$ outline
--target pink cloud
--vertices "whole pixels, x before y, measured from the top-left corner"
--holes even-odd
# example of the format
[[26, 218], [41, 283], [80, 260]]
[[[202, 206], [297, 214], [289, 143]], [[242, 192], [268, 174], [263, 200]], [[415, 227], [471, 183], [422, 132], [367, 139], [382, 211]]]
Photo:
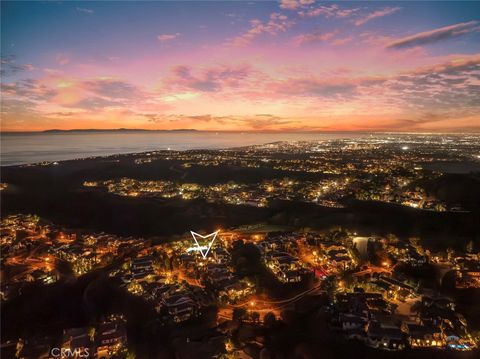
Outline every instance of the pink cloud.
[[352, 41], [353, 39], [353, 37], [352, 36], [348, 36], [348, 37], [337, 39], [332, 42], [333, 45], [338, 46], [344, 45]]
[[218, 66], [205, 69], [195, 74], [192, 67], [182, 65], [173, 67], [172, 72], [174, 76], [166, 81], [171, 87], [177, 87], [205, 92], [213, 92], [220, 91], [226, 88], [237, 87], [252, 74], [252, 70], [249, 65], [231, 66]]
[[352, 16], [357, 13], [360, 9], [361, 8], [352, 8], [348, 9], [340, 9], [336, 12], [336, 16], [340, 18], [344, 18]]
[[323, 5], [315, 8], [311, 8], [306, 10], [299, 11], [299, 15], [303, 17], [316, 17], [321, 15], [327, 17], [334, 17], [339, 9], [338, 5], [332, 4], [334, 5]]
[[312, 4], [316, 1], [314, 0], [281, 0], [280, 3], [280, 8], [285, 9], [291, 10], [295, 10], [303, 6]]
[[355, 21], [355, 26], [360, 26], [374, 19], [382, 17], [393, 14], [401, 9], [400, 7], [387, 7], [383, 9], [375, 11]]
[[248, 45], [254, 41], [258, 37], [264, 34], [268, 34], [274, 36], [285, 31], [294, 24], [294, 21], [290, 20], [287, 16], [279, 13], [271, 13], [269, 20], [265, 23], [260, 20], [256, 19], [250, 21], [250, 29], [244, 33], [236, 37], [229, 42], [230, 45], [237, 46], [239, 47]]
[[293, 78], [285, 80], [271, 83], [271, 89], [274, 93], [292, 96], [300, 96], [326, 98], [346, 99], [356, 95], [358, 89], [363, 86], [370, 86], [384, 82], [386, 79], [383, 77], [346, 78], [339, 77], [323, 78], [317, 78], [313, 76], [307, 76], [309, 77]]
[[350, 17], [356, 14], [361, 8], [349, 8], [343, 9], [339, 7], [339, 6], [335, 4], [329, 5], [323, 5], [316, 7], [305, 7], [298, 12], [299, 16], [304, 17], [314, 17], [323, 16], [328, 18], [332, 17], [339, 18], [345, 18]]
[[327, 41], [331, 39], [336, 35], [338, 31], [326, 32], [322, 32], [318, 30], [315, 31], [311, 33], [300, 34], [293, 39], [293, 41], [296, 46], [300, 46], [311, 43], [318, 42], [323, 42]]
[[69, 63], [70, 61], [70, 57], [67, 55], [63, 53], [59, 53], [55, 55], [55, 61], [60, 65], [65, 65]]
[[479, 21], [469, 21], [471, 22], [459, 23], [457, 24], [419, 33], [395, 40], [388, 44], [386, 48], [393, 48], [397, 49], [429, 44], [463, 35], [472, 32], [476, 32], [480, 30]]
[[157, 36], [157, 38], [160, 42], [164, 43], [165, 42], [169, 42], [174, 40], [178, 38], [181, 34], [179, 33], [176, 33], [172, 34], [162, 34]]

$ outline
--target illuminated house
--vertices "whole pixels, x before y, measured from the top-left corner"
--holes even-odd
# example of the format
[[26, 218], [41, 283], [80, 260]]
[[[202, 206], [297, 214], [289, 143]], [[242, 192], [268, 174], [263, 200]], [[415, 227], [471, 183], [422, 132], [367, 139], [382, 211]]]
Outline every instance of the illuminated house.
[[132, 279], [138, 280], [138, 281], [146, 279], [149, 276], [154, 274], [153, 263], [153, 259], [150, 257], [138, 257], [140, 258], [135, 258], [132, 262], [131, 269], [131, 273]]
[[185, 321], [191, 318], [195, 313], [198, 308], [198, 306], [192, 298], [186, 293], [176, 293], [172, 295], [166, 296], [163, 300], [163, 305], [166, 309], [169, 316], [176, 322], [180, 322]]
[[[53, 349], [51, 344], [49, 338], [37, 338], [25, 340], [20, 338], [16, 345], [16, 350], [15, 357], [20, 359], [41, 358], [47, 358]], [[57, 348], [59, 352], [61, 348]], [[74, 359], [76, 357], [71, 357]], [[2, 353], [2, 357], [4, 356]]]
[[405, 337], [400, 328], [396, 327], [385, 327], [376, 322], [371, 322], [368, 326], [366, 335], [367, 337], [366, 344], [374, 348], [386, 350], [401, 350], [405, 349], [406, 345]]
[[412, 348], [419, 348], [440, 347], [444, 345], [443, 339], [442, 332], [438, 327], [421, 325], [422, 324], [404, 322], [402, 325], [402, 330], [407, 334], [408, 342]]
[[367, 323], [366, 319], [360, 316], [354, 314], [340, 313], [339, 316], [339, 323], [344, 331], [348, 331], [354, 329], [364, 329]]
[[75, 328], [65, 329], [63, 335], [63, 339], [61, 347], [64, 351], [67, 350], [71, 354], [70, 358], [77, 358], [86, 357], [87, 353], [91, 354], [94, 346], [89, 332], [89, 328], [83, 327], [81, 328]]
[[99, 324], [95, 332], [96, 352], [96, 358], [111, 358], [126, 350], [127, 341], [126, 324], [124, 320], [112, 320]]
[[230, 300], [234, 301], [245, 297], [254, 293], [255, 290], [254, 286], [249, 284], [244, 281], [240, 281], [235, 278], [228, 282], [223, 289], [219, 291], [219, 298], [226, 297]]

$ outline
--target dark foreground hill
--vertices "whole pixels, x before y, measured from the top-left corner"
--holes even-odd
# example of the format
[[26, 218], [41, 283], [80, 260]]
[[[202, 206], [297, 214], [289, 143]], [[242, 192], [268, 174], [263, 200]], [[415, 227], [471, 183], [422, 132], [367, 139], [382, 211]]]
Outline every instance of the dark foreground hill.
[[468, 213], [437, 212], [418, 210], [397, 205], [378, 202], [346, 201], [346, 208], [329, 208], [301, 202], [285, 201], [274, 201], [266, 208], [209, 203], [201, 199], [192, 201], [122, 197], [83, 187], [82, 183], [87, 180], [102, 180], [125, 177], [141, 179], [163, 179], [205, 183], [215, 183], [236, 180], [240, 182], [257, 182], [263, 179], [288, 177], [313, 180], [323, 178], [324, 174], [294, 173], [269, 169], [245, 168], [230, 166], [195, 167], [187, 172], [181, 169], [178, 161], [159, 160], [143, 166], [134, 165], [134, 154], [109, 158], [89, 159], [63, 162], [57, 166], [3, 167], [2, 182], [8, 183], [8, 188], [1, 192], [1, 215], [12, 213], [28, 213], [37, 214], [59, 224], [71, 227], [146, 237], [180, 234], [193, 230], [212, 230], [262, 222], [305, 228], [322, 229], [334, 226], [343, 226], [367, 235], [393, 233], [403, 237], [418, 236], [431, 241], [440, 247], [463, 247], [469, 240], [480, 241], [480, 218], [478, 206], [480, 199], [478, 177], [471, 175], [448, 175], [423, 185], [440, 197], [471, 209]]
[[468, 210], [480, 210], [480, 174], [475, 174], [446, 174], [438, 178], [419, 182], [418, 185], [424, 188], [428, 195], [432, 195], [444, 202], [450, 207], [459, 205]]

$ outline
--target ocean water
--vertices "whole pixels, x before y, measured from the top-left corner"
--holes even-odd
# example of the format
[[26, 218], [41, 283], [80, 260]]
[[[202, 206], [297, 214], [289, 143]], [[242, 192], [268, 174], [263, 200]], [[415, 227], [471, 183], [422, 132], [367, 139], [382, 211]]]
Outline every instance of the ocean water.
[[39, 133], [1, 133], [0, 137], [1, 141], [1, 166], [15, 165], [36, 163], [44, 161], [56, 161], [117, 154], [136, 153], [155, 150], [219, 149], [262, 144], [280, 141], [310, 141], [347, 138], [355, 138], [368, 136], [368, 134], [349, 133], [258, 133], [220, 132], [187, 132], [179, 131], [169, 132], [61, 132]]

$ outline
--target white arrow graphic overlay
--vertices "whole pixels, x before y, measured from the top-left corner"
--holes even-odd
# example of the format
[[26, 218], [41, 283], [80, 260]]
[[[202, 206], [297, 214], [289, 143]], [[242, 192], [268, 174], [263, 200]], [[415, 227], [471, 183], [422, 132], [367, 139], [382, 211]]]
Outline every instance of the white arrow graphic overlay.
[[[187, 252], [194, 251], [199, 251], [205, 260], [216, 238], [219, 231], [214, 232], [204, 236], [193, 231], [190, 231], [195, 243], [195, 246], [193, 247], [188, 248]], [[210, 237], [211, 239], [208, 245], [200, 245], [198, 239], [207, 240], [209, 239]]]

